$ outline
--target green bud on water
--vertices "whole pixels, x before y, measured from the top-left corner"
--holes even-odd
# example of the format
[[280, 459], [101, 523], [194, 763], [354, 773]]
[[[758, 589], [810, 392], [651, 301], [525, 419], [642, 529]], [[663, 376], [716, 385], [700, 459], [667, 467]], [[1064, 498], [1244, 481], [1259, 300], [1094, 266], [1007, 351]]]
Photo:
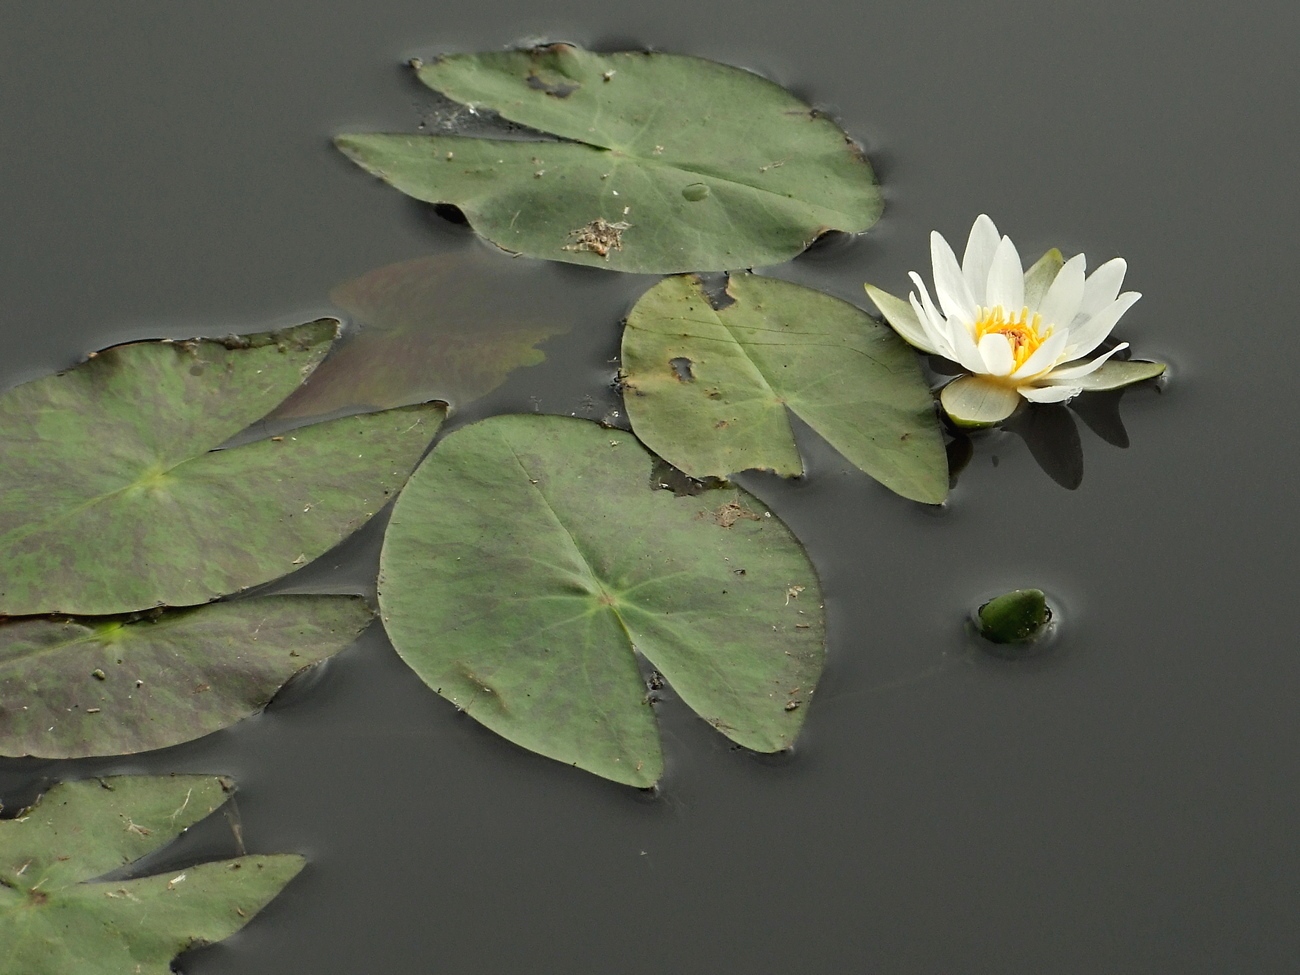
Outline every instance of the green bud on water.
[[979, 632], [985, 639], [998, 644], [1026, 643], [1034, 640], [1044, 632], [1051, 620], [1052, 614], [1043, 591], [1036, 589], [1018, 589], [999, 596], [980, 606], [976, 620]]

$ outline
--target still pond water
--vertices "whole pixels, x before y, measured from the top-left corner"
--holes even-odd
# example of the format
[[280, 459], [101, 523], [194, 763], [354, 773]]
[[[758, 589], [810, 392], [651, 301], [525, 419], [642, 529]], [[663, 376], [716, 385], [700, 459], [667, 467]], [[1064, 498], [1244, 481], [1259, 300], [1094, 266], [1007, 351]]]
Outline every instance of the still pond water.
[[[1224, 973], [1293, 971], [1300, 949], [1300, 858], [1293, 825], [1300, 792], [1300, 656], [1295, 639], [1294, 426], [1300, 278], [1293, 269], [1300, 186], [1294, 178], [1300, 6], [1277, 0], [1248, 5], [1131, 3], [742, 3], [737, 0], [533, 4], [488, 0], [468, 10], [408, 0], [198, 4], [126, 0], [111, 5], [0, 3], [0, 388], [70, 365], [88, 351], [133, 338], [255, 331], [328, 313], [331, 288], [381, 265], [441, 252], [471, 266], [447, 296], [448, 318], [472, 324], [484, 280], [505, 314], [544, 311], [569, 329], [544, 345], [548, 357], [458, 419], [529, 410], [600, 417], [619, 407], [610, 388], [620, 317], [653, 279], [513, 261], [355, 169], [327, 143], [338, 130], [414, 131], [428, 103], [399, 65], [413, 54], [488, 49], [539, 36], [611, 49], [649, 45], [759, 70], [831, 113], [870, 150], [888, 194], [885, 218], [863, 239], [831, 242], [773, 273], [864, 304], [863, 280], [903, 293], [907, 269], [926, 269], [930, 229], [961, 240], [976, 213], [988, 212], [1028, 256], [1054, 245], [1099, 262], [1122, 253], [1143, 299], [1119, 327], [1138, 355], [1171, 362], [1169, 380], [977, 439], [948, 506], [931, 511], [887, 493], [807, 434], [804, 480], [745, 479], [802, 537], [824, 580], [830, 629], [828, 670], [795, 753], [771, 759], [736, 751], [679, 704], [660, 708], [669, 768], [658, 795], [648, 797], [514, 749], [428, 693], [373, 627], [352, 649], [290, 686], [265, 714], [190, 745], [133, 758], [67, 763], [0, 760], [0, 800], [22, 803], [50, 779], [113, 772], [205, 771], [233, 774], [249, 850], [306, 853], [309, 867], [244, 933], [184, 958], [187, 973], [536, 972]], [[961, 623], [971, 605], [1018, 585], [1041, 585], [1058, 603], [1063, 629], [1051, 652], [1031, 662], [998, 661], [971, 649]], [[286, 584], [348, 591], [371, 585], [379, 535], [370, 530]], [[197, 829], [161, 861], [170, 867], [230, 850], [217, 826]]]

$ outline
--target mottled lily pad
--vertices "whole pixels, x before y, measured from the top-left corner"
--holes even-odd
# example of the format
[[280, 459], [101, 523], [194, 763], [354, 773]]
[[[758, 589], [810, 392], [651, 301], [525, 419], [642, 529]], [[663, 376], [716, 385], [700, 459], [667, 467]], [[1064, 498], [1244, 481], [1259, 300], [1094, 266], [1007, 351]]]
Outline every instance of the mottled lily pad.
[[770, 753], [788, 748], [798, 733], [824, 661], [824, 621], [817, 575], [796, 539], [757, 499], [733, 487], [683, 497], [651, 486], [656, 460], [628, 434], [580, 420], [545, 416], [503, 416], [465, 427], [444, 439], [415, 473], [396, 503], [382, 552], [379, 591], [382, 618], [397, 651], [429, 686], [487, 727], [525, 748], [626, 784], [647, 788], [659, 778], [663, 766], [656, 725], [638, 655], [659, 672], [688, 706], [726, 736], [750, 749]]
[[124, 613], [162, 605], [194, 605], [283, 575], [327, 550], [370, 518], [400, 486], [438, 428], [444, 411], [434, 405], [338, 420], [230, 449], [215, 449], [270, 410], [309, 374], [336, 332], [332, 320], [275, 333], [217, 341], [141, 342], [111, 348], [66, 372], [27, 383], [0, 397], [0, 616], [57, 613], [92, 615]]
[[827, 231], [861, 232], [876, 222], [882, 201], [867, 159], [839, 127], [782, 88], [747, 71], [697, 58], [646, 52], [598, 54], [560, 43], [530, 50], [445, 56], [417, 68], [421, 82], [458, 102], [484, 109], [564, 141], [474, 138], [451, 135], [342, 135], [335, 142], [352, 160], [417, 200], [458, 205], [478, 232], [505, 249], [535, 257], [648, 273], [731, 269], [783, 263]]
[[130, 618], [53, 619], [29, 618], [0, 623], [0, 755], [62, 758], [131, 753], [179, 744], [223, 728], [261, 709], [292, 675], [346, 648], [373, 617], [361, 598], [346, 596], [276, 596], [217, 603]]
[[797, 414], [850, 461], [902, 496], [927, 503], [943, 502], [948, 486], [947, 460], [933, 400], [915, 355], [894, 332], [849, 303], [789, 282], [739, 274], [727, 283], [727, 301], [711, 301], [698, 277], [681, 276], [665, 279], [647, 292], [629, 314], [622, 347], [626, 410], [636, 433], [652, 450], [692, 477], [724, 476], [750, 468], [769, 469], [787, 477], [804, 471], [787, 414]]
[[226, 801], [229, 782], [204, 776], [120, 777], [58, 784], [15, 820], [0, 821], [0, 975], [169, 975], [173, 958], [191, 947], [221, 941], [245, 926], [302, 868], [304, 860], [296, 855], [243, 856], [135, 879], [98, 879], [161, 847]]

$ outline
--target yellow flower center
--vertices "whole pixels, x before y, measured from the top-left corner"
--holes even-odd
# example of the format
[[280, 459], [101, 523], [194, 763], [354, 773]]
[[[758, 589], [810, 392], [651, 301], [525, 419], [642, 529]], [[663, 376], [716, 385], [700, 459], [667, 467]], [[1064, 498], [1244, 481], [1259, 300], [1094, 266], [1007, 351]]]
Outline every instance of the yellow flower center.
[[977, 344], [986, 335], [995, 333], [1005, 335], [1010, 344], [1016, 368], [1020, 368], [1053, 332], [1053, 327], [1043, 325], [1041, 314], [1031, 313], [1026, 306], [1017, 314], [1009, 316], [1002, 305], [990, 308], [980, 308], [974, 328], [974, 339]]

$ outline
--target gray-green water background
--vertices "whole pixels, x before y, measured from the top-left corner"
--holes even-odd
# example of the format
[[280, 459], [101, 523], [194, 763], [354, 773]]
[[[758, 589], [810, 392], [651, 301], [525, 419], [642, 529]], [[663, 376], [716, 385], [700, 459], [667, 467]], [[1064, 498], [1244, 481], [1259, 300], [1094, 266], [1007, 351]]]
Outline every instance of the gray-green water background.
[[[1077, 491], [1057, 486], [1012, 432], [981, 439], [947, 509], [933, 513], [892, 496], [808, 437], [804, 482], [749, 481], [805, 540], [826, 584], [831, 632], [828, 671], [796, 753], [771, 761], [737, 752], [679, 705], [661, 708], [670, 772], [653, 800], [520, 751], [492, 737], [419, 685], [378, 631], [287, 690], [266, 714], [188, 746], [135, 758], [64, 764], [0, 760], [0, 799], [20, 801], [48, 778], [105, 771], [213, 771], [234, 774], [249, 848], [306, 853], [308, 870], [243, 934], [185, 958], [190, 973], [877, 973], [1201, 973], [1294, 971], [1300, 947], [1297, 841], [1300, 656], [1294, 635], [1297, 229], [1298, 6], [1290, 2], [892, 2], [695, 0], [448, 4], [394, 0], [204, 4], [4, 0], [0, 15], [0, 386], [66, 367], [90, 350], [127, 339], [258, 330], [327, 312], [330, 287], [375, 267], [432, 252], [472, 251], [523, 302], [546, 302], [572, 317], [573, 331], [548, 345], [549, 359], [468, 414], [525, 410], [602, 415], [622, 313], [651, 280], [518, 264], [354, 169], [327, 142], [342, 129], [414, 130], [423, 101], [399, 64], [412, 54], [488, 49], [539, 36], [607, 48], [650, 46], [755, 68], [836, 116], [872, 153], [887, 189], [887, 215], [863, 240], [826, 246], [776, 273], [863, 303], [862, 280], [904, 293], [907, 269], [927, 270], [931, 228], [958, 242], [983, 210], [1031, 257], [1050, 246], [1130, 261], [1128, 285], [1146, 294], [1119, 329], [1140, 354], [1172, 363], [1166, 391], [1132, 390], [1119, 407], [1132, 447], [1120, 450], [1079, 423], [1085, 472]], [[971, 655], [960, 625], [971, 604], [1017, 584], [1045, 587], [1063, 608], [1063, 637], [1048, 657], [1024, 666]], [[374, 533], [310, 572], [312, 583], [347, 587], [373, 573]], [[194, 834], [177, 858], [225, 850], [217, 829]]]

